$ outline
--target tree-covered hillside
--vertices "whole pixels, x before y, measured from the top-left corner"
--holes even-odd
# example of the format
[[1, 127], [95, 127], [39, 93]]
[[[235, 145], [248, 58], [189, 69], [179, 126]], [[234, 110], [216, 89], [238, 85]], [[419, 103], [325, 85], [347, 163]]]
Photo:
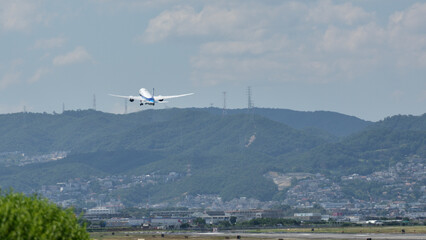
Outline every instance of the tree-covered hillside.
[[[297, 111], [286, 109], [258, 108], [252, 108], [250, 112], [278, 122], [283, 123], [293, 128], [300, 129], [314, 129], [323, 135], [329, 134], [338, 137], [345, 137], [362, 130], [371, 125], [373, 122], [366, 121], [353, 116], [350, 116], [339, 113], [327, 111], [319, 111], [309, 112]], [[228, 114], [248, 114], [248, 109], [230, 109], [225, 112]], [[207, 111], [217, 114], [222, 114], [222, 110], [217, 108], [206, 108]]]
[[[122, 198], [134, 203], [147, 198], [160, 201], [172, 199], [188, 194], [218, 194], [227, 199], [242, 196], [268, 200], [281, 197], [277, 187], [271, 180], [263, 176], [269, 171], [323, 173], [330, 176], [341, 176], [345, 174], [360, 173], [366, 174], [389, 166], [403, 160], [405, 156], [416, 155], [426, 159], [426, 139], [425, 116], [395, 116], [374, 124], [337, 142], [325, 140], [314, 131], [301, 130], [256, 114], [228, 114], [224, 116], [201, 109], [167, 109], [163, 110], [150, 110], [124, 115], [109, 114], [90, 110], [84, 111], [68, 111], [63, 114], [45, 114], [25, 113], [0, 115], [0, 152], [9, 152], [16, 151], [34, 155], [56, 151], [71, 151], [66, 158], [50, 162], [0, 168], [0, 187], [5, 188], [12, 186], [18, 190], [30, 191], [43, 185], [66, 181], [72, 178], [87, 178], [95, 176], [124, 175], [142, 175], [154, 172], [166, 174], [177, 171], [181, 176], [178, 180], [153, 186], [134, 186], [117, 192]], [[341, 126], [349, 123], [339, 123], [333, 117], [329, 123]], [[318, 126], [306, 124], [307, 120], [300, 120], [305, 122], [306, 128]]]
[[403, 131], [407, 130], [416, 131], [426, 131], [426, 113], [420, 116], [404, 115], [398, 115], [386, 118], [385, 120], [379, 122], [372, 126], [372, 128], [386, 128], [395, 130], [399, 130]]
[[[180, 142], [185, 142], [180, 140], [183, 135], [190, 133], [187, 125], [201, 124], [203, 128], [208, 128], [212, 122], [216, 122], [223, 117], [218, 114], [209, 114], [209, 112], [216, 113], [220, 109], [205, 109], [180, 109], [150, 110], [124, 115], [117, 115], [89, 110], [83, 111], [67, 111], [62, 114], [30, 113], [21, 113], [0, 115], [0, 152], [15, 151], [21, 151], [27, 153], [48, 152], [52, 150], [64, 149], [76, 152], [84, 152], [128, 148], [124, 145], [134, 149], [136, 144], [144, 147], [159, 147], [154, 139], [148, 142], [144, 140], [154, 136], [164, 142], [164, 138]], [[267, 119], [282, 123], [296, 129], [304, 129], [307, 135], [323, 136], [323, 139], [331, 139], [330, 135], [345, 136], [358, 131], [369, 125], [370, 123], [359, 119], [341, 114], [328, 112], [301, 112], [278, 109], [263, 109], [257, 108], [253, 110], [255, 115], [262, 116]], [[252, 120], [247, 114], [247, 110], [228, 110], [230, 114], [226, 118], [231, 118], [238, 114], [241, 121], [246, 125]], [[143, 136], [137, 135], [140, 131], [144, 131]], [[242, 141], [245, 136], [240, 136]], [[169, 142], [164, 143], [169, 146]]]

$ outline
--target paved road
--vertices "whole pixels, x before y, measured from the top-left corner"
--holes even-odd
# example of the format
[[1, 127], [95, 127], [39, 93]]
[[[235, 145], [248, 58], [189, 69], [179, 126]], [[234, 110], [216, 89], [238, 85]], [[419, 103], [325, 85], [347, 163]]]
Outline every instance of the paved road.
[[373, 240], [379, 239], [382, 240], [422, 240], [426, 239], [426, 234], [346, 234], [338, 233], [334, 234], [330, 233], [223, 233], [217, 232], [219, 233], [195, 233], [192, 235], [201, 236], [228, 236], [236, 239], [238, 234], [243, 239], [246, 237], [250, 238], [259, 239], [271, 238], [278, 239], [339, 239], [343, 240], [362, 239], [367, 240], [365, 239], [370, 238]]

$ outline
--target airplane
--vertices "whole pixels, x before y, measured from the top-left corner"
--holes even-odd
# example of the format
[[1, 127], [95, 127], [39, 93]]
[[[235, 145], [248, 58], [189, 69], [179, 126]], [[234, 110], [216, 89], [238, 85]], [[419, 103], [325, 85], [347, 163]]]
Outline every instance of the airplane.
[[154, 106], [156, 102], [157, 103], [165, 103], [168, 102], [163, 100], [167, 99], [182, 97], [192, 95], [195, 93], [190, 93], [178, 95], [167, 96], [157, 95], [159, 96], [154, 96], [154, 88], [153, 90], [153, 94], [150, 93], [147, 89], [143, 88], [142, 87], [139, 91], [139, 96], [123, 96], [119, 95], [109, 94], [111, 96], [123, 98], [127, 99], [131, 102], [133, 102], [136, 100], [140, 101], [140, 106], [144, 105], [150, 105]]

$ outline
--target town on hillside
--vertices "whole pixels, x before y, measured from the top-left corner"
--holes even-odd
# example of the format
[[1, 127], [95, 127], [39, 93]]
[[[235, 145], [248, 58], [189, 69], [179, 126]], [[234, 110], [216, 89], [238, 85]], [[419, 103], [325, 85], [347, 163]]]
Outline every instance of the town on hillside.
[[[378, 171], [368, 175], [361, 175], [356, 173], [333, 180], [321, 174], [299, 173], [284, 174], [275, 172], [266, 173], [265, 178], [272, 178], [280, 190], [285, 192], [285, 198], [281, 201], [263, 201], [245, 197], [235, 198], [227, 201], [218, 195], [209, 194], [191, 195], [186, 195], [174, 202], [160, 202], [146, 201], [132, 204], [125, 199], [121, 199], [117, 192], [137, 186], [141, 187], [177, 181], [188, 173], [172, 172], [162, 175], [155, 172], [141, 176], [114, 175], [103, 177], [93, 177], [86, 179], [76, 178], [50, 185], [44, 185], [39, 189], [33, 190], [63, 207], [74, 206], [83, 209], [88, 219], [103, 220], [109, 226], [143, 224], [150, 224], [156, 226], [176, 226], [201, 217], [207, 222], [215, 223], [235, 217], [237, 221], [246, 221], [256, 218], [274, 217], [279, 218], [293, 218], [303, 220], [347, 222], [354, 223], [364, 222], [373, 218], [402, 219], [426, 219], [426, 187], [424, 183], [426, 179], [426, 166], [422, 163], [426, 160], [414, 157], [405, 163], [398, 163], [384, 171]], [[121, 213], [127, 208], [148, 209], [154, 210], [143, 218], [135, 219]], [[373, 195], [369, 193], [365, 195], [356, 194], [354, 189], [364, 192], [364, 186], [373, 186], [365, 192], [381, 191]], [[160, 209], [185, 209], [177, 212], [161, 212]], [[289, 206], [292, 211], [283, 211], [280, 206]]]

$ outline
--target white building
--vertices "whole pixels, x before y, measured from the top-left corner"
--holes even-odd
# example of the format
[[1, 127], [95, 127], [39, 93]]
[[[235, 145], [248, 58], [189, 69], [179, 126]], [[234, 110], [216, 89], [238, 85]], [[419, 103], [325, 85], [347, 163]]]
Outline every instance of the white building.
[[111, 214], [115, 214], [115, 210], [114, 209], [110, 209], [105, 207], [94, 207], [96, 208], [92, 208], [87, 211], [87, 214], [90, 215], [94, 215]]
[[204, 213], [195, 213], [194, 212], [193, 217], [197, 218], [201, 218], [204, 219], [207, 224], [215, 224], [219, 222], [225, 221], [229, 221], [231, 216], [229, 213], [226, 213], [222, 211], [208, 211]]
[[190, 222], [191, 220], [191, 218], [183, 218], [185, 217], [177, 218], [172, 217], [168, 218], [164, 218], [158, 217], [160, 218], [151, 218], [150, 222], [152, 226], [162, 226], [166, 227], [173, 226], [177, 227], [184, 223]]

